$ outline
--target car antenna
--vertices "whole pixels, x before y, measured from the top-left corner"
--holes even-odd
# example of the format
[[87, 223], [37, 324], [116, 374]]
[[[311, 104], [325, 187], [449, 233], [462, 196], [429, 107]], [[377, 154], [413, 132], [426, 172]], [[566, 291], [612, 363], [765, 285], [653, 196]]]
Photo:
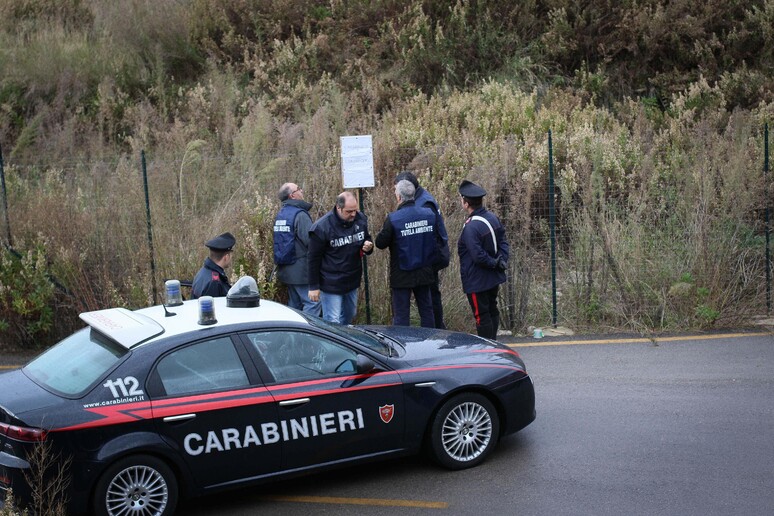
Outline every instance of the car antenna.
[[176, 314], [178, 313], [171, 312], [168, 310], [166, 304], [161, 305], [163, 306], [165, 313], [165, 317], [170, 317], [178, 315]]

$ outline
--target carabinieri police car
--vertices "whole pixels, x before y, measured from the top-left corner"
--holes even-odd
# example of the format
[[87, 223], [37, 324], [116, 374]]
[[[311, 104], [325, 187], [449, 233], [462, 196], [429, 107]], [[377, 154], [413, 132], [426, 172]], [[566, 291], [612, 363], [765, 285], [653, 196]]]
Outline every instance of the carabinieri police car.
[[65, 468], [66, 499], [70, 512], [91, 512], [102, 515], [164, 515], [173, 513], [178, 499], [278, 479], [289, 475], [426, 451], [443, 467], [459, 469], [475, 466], [489, 455], [499, 438], [522, 429], [536, 418], [533, 384], [519, 355], [508, 347], [468, 334], [423, 328], [333, 325], [260, 297], [253, 279], [245, 276], [226, 297], [172, 302], [136, 311], [116, 308], [80, 314], [87, 326], [60, 342], [20, 369], [0, 374], [0, 496], [10, 489], [24, 503], [31, 495], [27, 482], [36, 467], [33, 452], [41, 446]]

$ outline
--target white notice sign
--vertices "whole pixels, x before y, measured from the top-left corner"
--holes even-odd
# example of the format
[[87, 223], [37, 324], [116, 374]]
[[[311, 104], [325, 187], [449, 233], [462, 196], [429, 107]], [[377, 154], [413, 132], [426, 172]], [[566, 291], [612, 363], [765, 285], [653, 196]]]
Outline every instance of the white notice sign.
[[359, 136], [349, 136], [341, 137], [341, 156], [343, 184], [344, 188], [369, 187], [375, 186], [372, 139], [372, 135], [363, 135]]

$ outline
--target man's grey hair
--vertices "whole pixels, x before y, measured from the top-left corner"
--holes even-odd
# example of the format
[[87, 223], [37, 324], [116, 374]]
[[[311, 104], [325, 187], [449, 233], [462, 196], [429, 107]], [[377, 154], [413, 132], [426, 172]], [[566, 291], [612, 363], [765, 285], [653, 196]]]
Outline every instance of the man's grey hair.
[[288, 200], [292, 192], [291, 183], [284, 183], [280, 188], [278, 193], [278, 197], [281, 202]]
[[397, 182], [395, 189], [396, 194], [399, 196], [401, 202], [404, 202], [414, 200], [416, 190], [413, 184], [408, 180], [403, 179]]

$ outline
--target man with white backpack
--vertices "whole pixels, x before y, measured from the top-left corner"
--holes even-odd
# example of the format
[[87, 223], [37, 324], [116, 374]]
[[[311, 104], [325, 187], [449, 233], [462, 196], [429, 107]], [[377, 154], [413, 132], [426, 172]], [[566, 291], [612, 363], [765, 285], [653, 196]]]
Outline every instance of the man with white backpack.
[[509, 246], [504, 228], [497, 216], [484, 208], [482, 202], [486, 192], [483, 188], [465, 179], [459, 187], [462, 205], [468, 214], [458, 242], [458, 253], [460, 260], [460, 271], [463, 290], [466, 294], [475, 318], [478, 336], [496, 340], [499, 323], [499, 311], [497, 306], [498, 286], [507, 280], [506, 270], [508, 266]]

